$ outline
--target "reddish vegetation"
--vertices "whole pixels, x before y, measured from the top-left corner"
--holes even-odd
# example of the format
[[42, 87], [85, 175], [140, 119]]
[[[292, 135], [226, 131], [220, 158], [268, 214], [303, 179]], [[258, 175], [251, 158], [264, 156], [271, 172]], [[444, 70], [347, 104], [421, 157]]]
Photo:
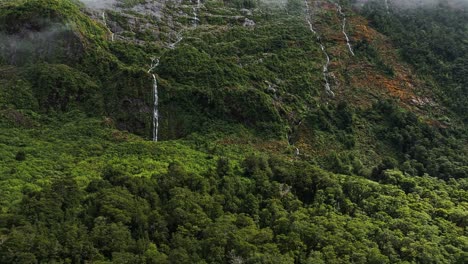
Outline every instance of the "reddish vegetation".
[[426, 120], [426, 123], [431, 126], [435, 127], [444, 128], [448, 128], [448, 125], [445, 124], [437, 120], [430, 119], [432, 120]]
[[119, 130], [114, 130], [111, 135], [113, 140], [117, 142], [123, 142], [128, 140], [129, 138], [129, 136], [127, 132], [117, 131]]
[[[351, 40], [351, 44], [355, 49], [355, 57], [350, 54], [341, 28], [342, 18], [337, 11], [335, 5], [328, 3], [313, 0], [311, 6], [319, 7], [322, 12], [316, 12], [314, 25], [321, 36], [322, 40], [331, 59], [329, 69], [332, 88], [336, 95], [334, 99], [338, 101], [345, 100], [357, 107], [367, 108], [371, 106], [373, 102], [387, 98], [396, 99], [403, 107], [419, 113], [424, 117], [423, 106], [434, 107], [430, 92], [426, 91], [424, 82], [414, 77], [411, 67], [403, 63], [392, 43], [386, 37], [370, 27], [367, 20], [353, 13], [349, 10], [344, 10], [347, 16], [346, 30]], [[339, 145], [332, 145], [327, 141], [312, 132], [309, 127], [305, 125], [297, 129], [296, 137], [298, 141], [294, 144], [300, 149], [302, 155], [325, 156], [331, 151], [339, 149]], [[375, 51], [376, 55], [368, 54], [358, 47], [361, 42]], [[442, 123], [435, 121], [427, 121], [431, 125], [443, 127]], [[327, 102], [332, 99], [325, 96]]]
[[[332, 64], [333, 68], [348, 73], [350, 86], [358, 90], [363, 90], [364, 96], [358, 96], [357, 100], [364, 105], [369, 105], [369, 98], [365, 96], [366, 93], [372, 97], [382, 97], [396, 98], [405, 108], [414, 108], [414, 106], [423, 106], [414, 102], [429, 101], [423, 100], [415, 93], [419, 88], [419, 94], [424, 86], [422, 81], [414, 78], [410, 67], [401, 62], [393, 46], [386, 37], [370, 27], [365, 19], [361, 17], [353, 16], [348, 18], [351, 29], [350, 34], [353, 43], [357, 43], [361, 41], [369, 43], [377, 52], [382, 61], [394, 72], [392, 76], [386, 74], [370, 63], [364, 58], [353, 58], [346, 62], [339, 62]], [[348, 92], [340, 90], [339, 94]]]
[[352, 24], [354, 28], [353, 35], [352, 35], [355, 40], [355, 41], [359, 41], [366, 40], [370, 42], [371, 42], [379, 37], [381, 37], [378, 32], [368, 26], [368, 21], [361, 17], [352, 17], [348, 20], [350, 20], [350, 24]]

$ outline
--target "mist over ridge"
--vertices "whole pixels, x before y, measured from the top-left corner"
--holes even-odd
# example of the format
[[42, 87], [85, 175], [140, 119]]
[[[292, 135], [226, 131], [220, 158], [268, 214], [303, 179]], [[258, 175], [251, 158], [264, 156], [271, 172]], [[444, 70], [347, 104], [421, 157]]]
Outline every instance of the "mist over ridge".
[[445, 5], [450, 6], [455, 8], [466, 7], [468, 6], [468, 0], [355, 0], [354, 3], [358, 6], [362, 6], [367, 3], [372, 2], [386, 4], [391, 7], [396, 8], [410, 9], [417, 8], [426, 7], [424, 8], [431, 7], [435, 7], [439, 5]]
[[94, 9], [100, 9], [109, 8], [117, 4], [117, 1], [115, 0], [79, 0], [83, 3], [88, 7]]

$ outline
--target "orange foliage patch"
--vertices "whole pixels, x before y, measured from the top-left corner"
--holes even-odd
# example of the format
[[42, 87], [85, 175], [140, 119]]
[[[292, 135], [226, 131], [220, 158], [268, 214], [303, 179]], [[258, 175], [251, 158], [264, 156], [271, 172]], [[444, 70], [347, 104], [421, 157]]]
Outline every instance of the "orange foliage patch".
[[366, 40], [370, 42], [378, 38], [379, 37], [379, 33], [373, 29], [368, 26], [368, 21], [361, 17], [352, 17], [350, 18], [349, 19], [349, 23], [354, 26], [353, 38], [356, 40]]

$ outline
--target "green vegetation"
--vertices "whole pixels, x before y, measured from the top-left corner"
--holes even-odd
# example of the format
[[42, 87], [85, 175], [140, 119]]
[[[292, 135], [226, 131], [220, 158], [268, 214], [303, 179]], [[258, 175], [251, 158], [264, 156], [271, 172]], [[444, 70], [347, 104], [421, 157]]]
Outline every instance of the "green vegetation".
[[[454, 114], [436, 103], [420, 107], [408, 104], [402, 98], [373, 91], [373, 87], [383, 89], [374, 74], [389, 82], [399, 82], [404, 65], [384, 51], [389, 39], [362, 38], [357, 21], [366, 21], [343, 3], [349, 18], [356, 56], [348, 58], [346, 46], [336, 36], [341, 34], [335, 8], [323, 8], [314, 21], [331, 56], [332, 85], [337, 97], [327, 97], [323, 87], [323, 53], [305, 21], [302, 1], [290, 0], [283, 6], [272, 7], [256, 1], [206, 1], [199, 12], [200, 25], [196, 28], [186, 13], [194, 3], [185, 1], [182, 7], [167, 4], [162, 10], [165, 16], [158, 18], [126, 9], [142, 1], [120, 1], [123, 12], [108, 11], [108, 27], [116, 31], [116, 40], [111, 42], [108, 29], [73, 0], [26, 0], [0, 2], [0, 191], [0, 263], [380, 263], [468, 263], [468, 156], [467, 133], [463, 121], [463, 85], [456, 58], [438, 54], [433, 46], [420, 49], [417, 57], [408, 47], [406, 36], [417, 31], [410, 22], [407, 28], [396, 26], [398, 20], [408, 19], [402, 14], [393, 18], [373, 14], [375, 10], [364, 9], [372, 25], [390, 36], [401, 51], [400, 55], [418, 70], [413, 78], [439, 96], [458, 91], [441, 102], [453, 105]], [[153, 100], [151, 76], [148, 72], [150, 58], [160, 58], [160, 65], [154, 70], [159, 86], [160, 142], [150, 142]], [[452, 52], [463, 54], [463, 41], [457, 41], [459, 34], [446, 34]], [[175, 49], [168, 48], [178, 33], [184, 37]], [[430, 51], [437, 55], [437, 66], [422, 53]], [[255, 26], [244, 26], [245, 17], [255, 21]], [[453, 24], [454, 33], [464, 25]], [[447, 72], [434, 68], [447, 65]], [[357, 85], [360, 76], [370, 76]], [[15, 51], [13, 43], [23, 43]], [[383, 20], [391, 22], [385, 30]]]
[[[422, 263], [464, 263], [468, 242], [463, 230], [466, 226], [467, 210], [466, 180], [444, 182], [427, 176], [410, 177], [397, 170], [386, 170], [379, 175], [380, 184], [357, 176], [347, 176], [330, 173], [302, 161], [287, 161], [282, 157], [259, 154], [243, 155], [224, 147], [213, 152], [213, 144], [202, 151], [194, 151], [188, 146], [202, 142], [169, 142], [156, 145], [149, 142], [129, 140], [119, 143], [105, 138], [110, 131], [95, 124], [79, 125], [72, 122], [65, 131], [78, 130], [76, 143], [61, 151], [59, 141], [47, 146], [25, 146], [26, 160], [15, 161], [16, 175], [11, 177], [16, 181], [28, 170], [41, 168], [37, 162], [44, 161], [46, 155], [56, 155], [62, 168], [46, 168], [57, 165], [56, 161], [42, 166], [43, 173], [49, 174], [48, 181], [41, 190], [30, 187], [24, 190], [24, 198], [1, 216], [5, 241], [0, 248], [2, 263], [28, 263], [61, 261], [78, 263], [83, 261], [123, 263], [227, 263], [236, 259], [249, 263], [349, 263], [387, 263], [404, 261]], [[50, 153], [29, 153], [34, 150], [51, 148]], [[86, 134], [80, 133], [79, 128], [96, 130]], [[52, 176], [51, 171], [61, 170], [61, 174]], [[41, 173], [29, 171], [33, 176]], [[79, 147], [86, 142], [87, 148]], [[8, 184], [1, 187], [7, 191]], [[81, 162], [74, 166], [77, 158]]]
[[461, 116], [466, 123], [468, 108], [466, 101], [466, 97], [468, 93], [468, 53], [467, 42], [468, 30], [466, 26], [468, 15], [464, 6], [458, 8], [452, 3], [442, 1], [435, 7], [417, 8], [394, 12], [387, 14], [377, 2], [371, 1], [365, 8], [364, 13], [370, 20], [374, 27], [391, 38], [401, 49], [401, 57], [412, 64], [419, 73], [435, 81], [434, 88], [443, 102]]

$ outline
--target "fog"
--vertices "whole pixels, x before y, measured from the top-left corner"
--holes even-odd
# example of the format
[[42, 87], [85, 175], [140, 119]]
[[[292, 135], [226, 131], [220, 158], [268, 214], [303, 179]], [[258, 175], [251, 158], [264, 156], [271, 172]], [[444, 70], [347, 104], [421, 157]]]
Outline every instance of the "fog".
[[[387, 0], [388, 5], [393, 8], [411, 9], [416, 8], [422, 8], [422, 7], [426, 8], [435, 7], [441, 4], [448, 5], [454, 7], [468, 6], [468, 0]], [[386, 0], [356, 0], [352, 2], [355, 2], [359, 7], [369, 2], [376, 2], [384, 4]]]
[[67, 24], [49, 24], [44, 26], [39, 30], [32, 30], [25, 28], [14, 34], [7, 34], [0, 32], [0, 58], [12, 65], [19, 65], [33, 61], [39, 58], [44, 61], [47, 61], [54, 58], [57, 54], [57, 50], [61, 49], [62, 55], [69, 53], [73, 53], [75, 50], [73, 38], [73, 32], [71, 26]]
[[82, 2], [88, 7], [94, 9], [102, 9], [109, 8], [115, 5], [118, 2], [115, 0], [79, 0]]
[[464, 8], [468, 6], [468, 0], [386, 0], [388, 1], [382, 0], [355, 0], [354, 3], [358, 6], [362, 6], [369, 2], [373, 2], [385, 4], [386, 1], [390, 7], [396, 8], [409, 9], [425, 7], [426, 8], [435, 7], [441, 4], [448, 5], [457, 8], [463, 7]]

